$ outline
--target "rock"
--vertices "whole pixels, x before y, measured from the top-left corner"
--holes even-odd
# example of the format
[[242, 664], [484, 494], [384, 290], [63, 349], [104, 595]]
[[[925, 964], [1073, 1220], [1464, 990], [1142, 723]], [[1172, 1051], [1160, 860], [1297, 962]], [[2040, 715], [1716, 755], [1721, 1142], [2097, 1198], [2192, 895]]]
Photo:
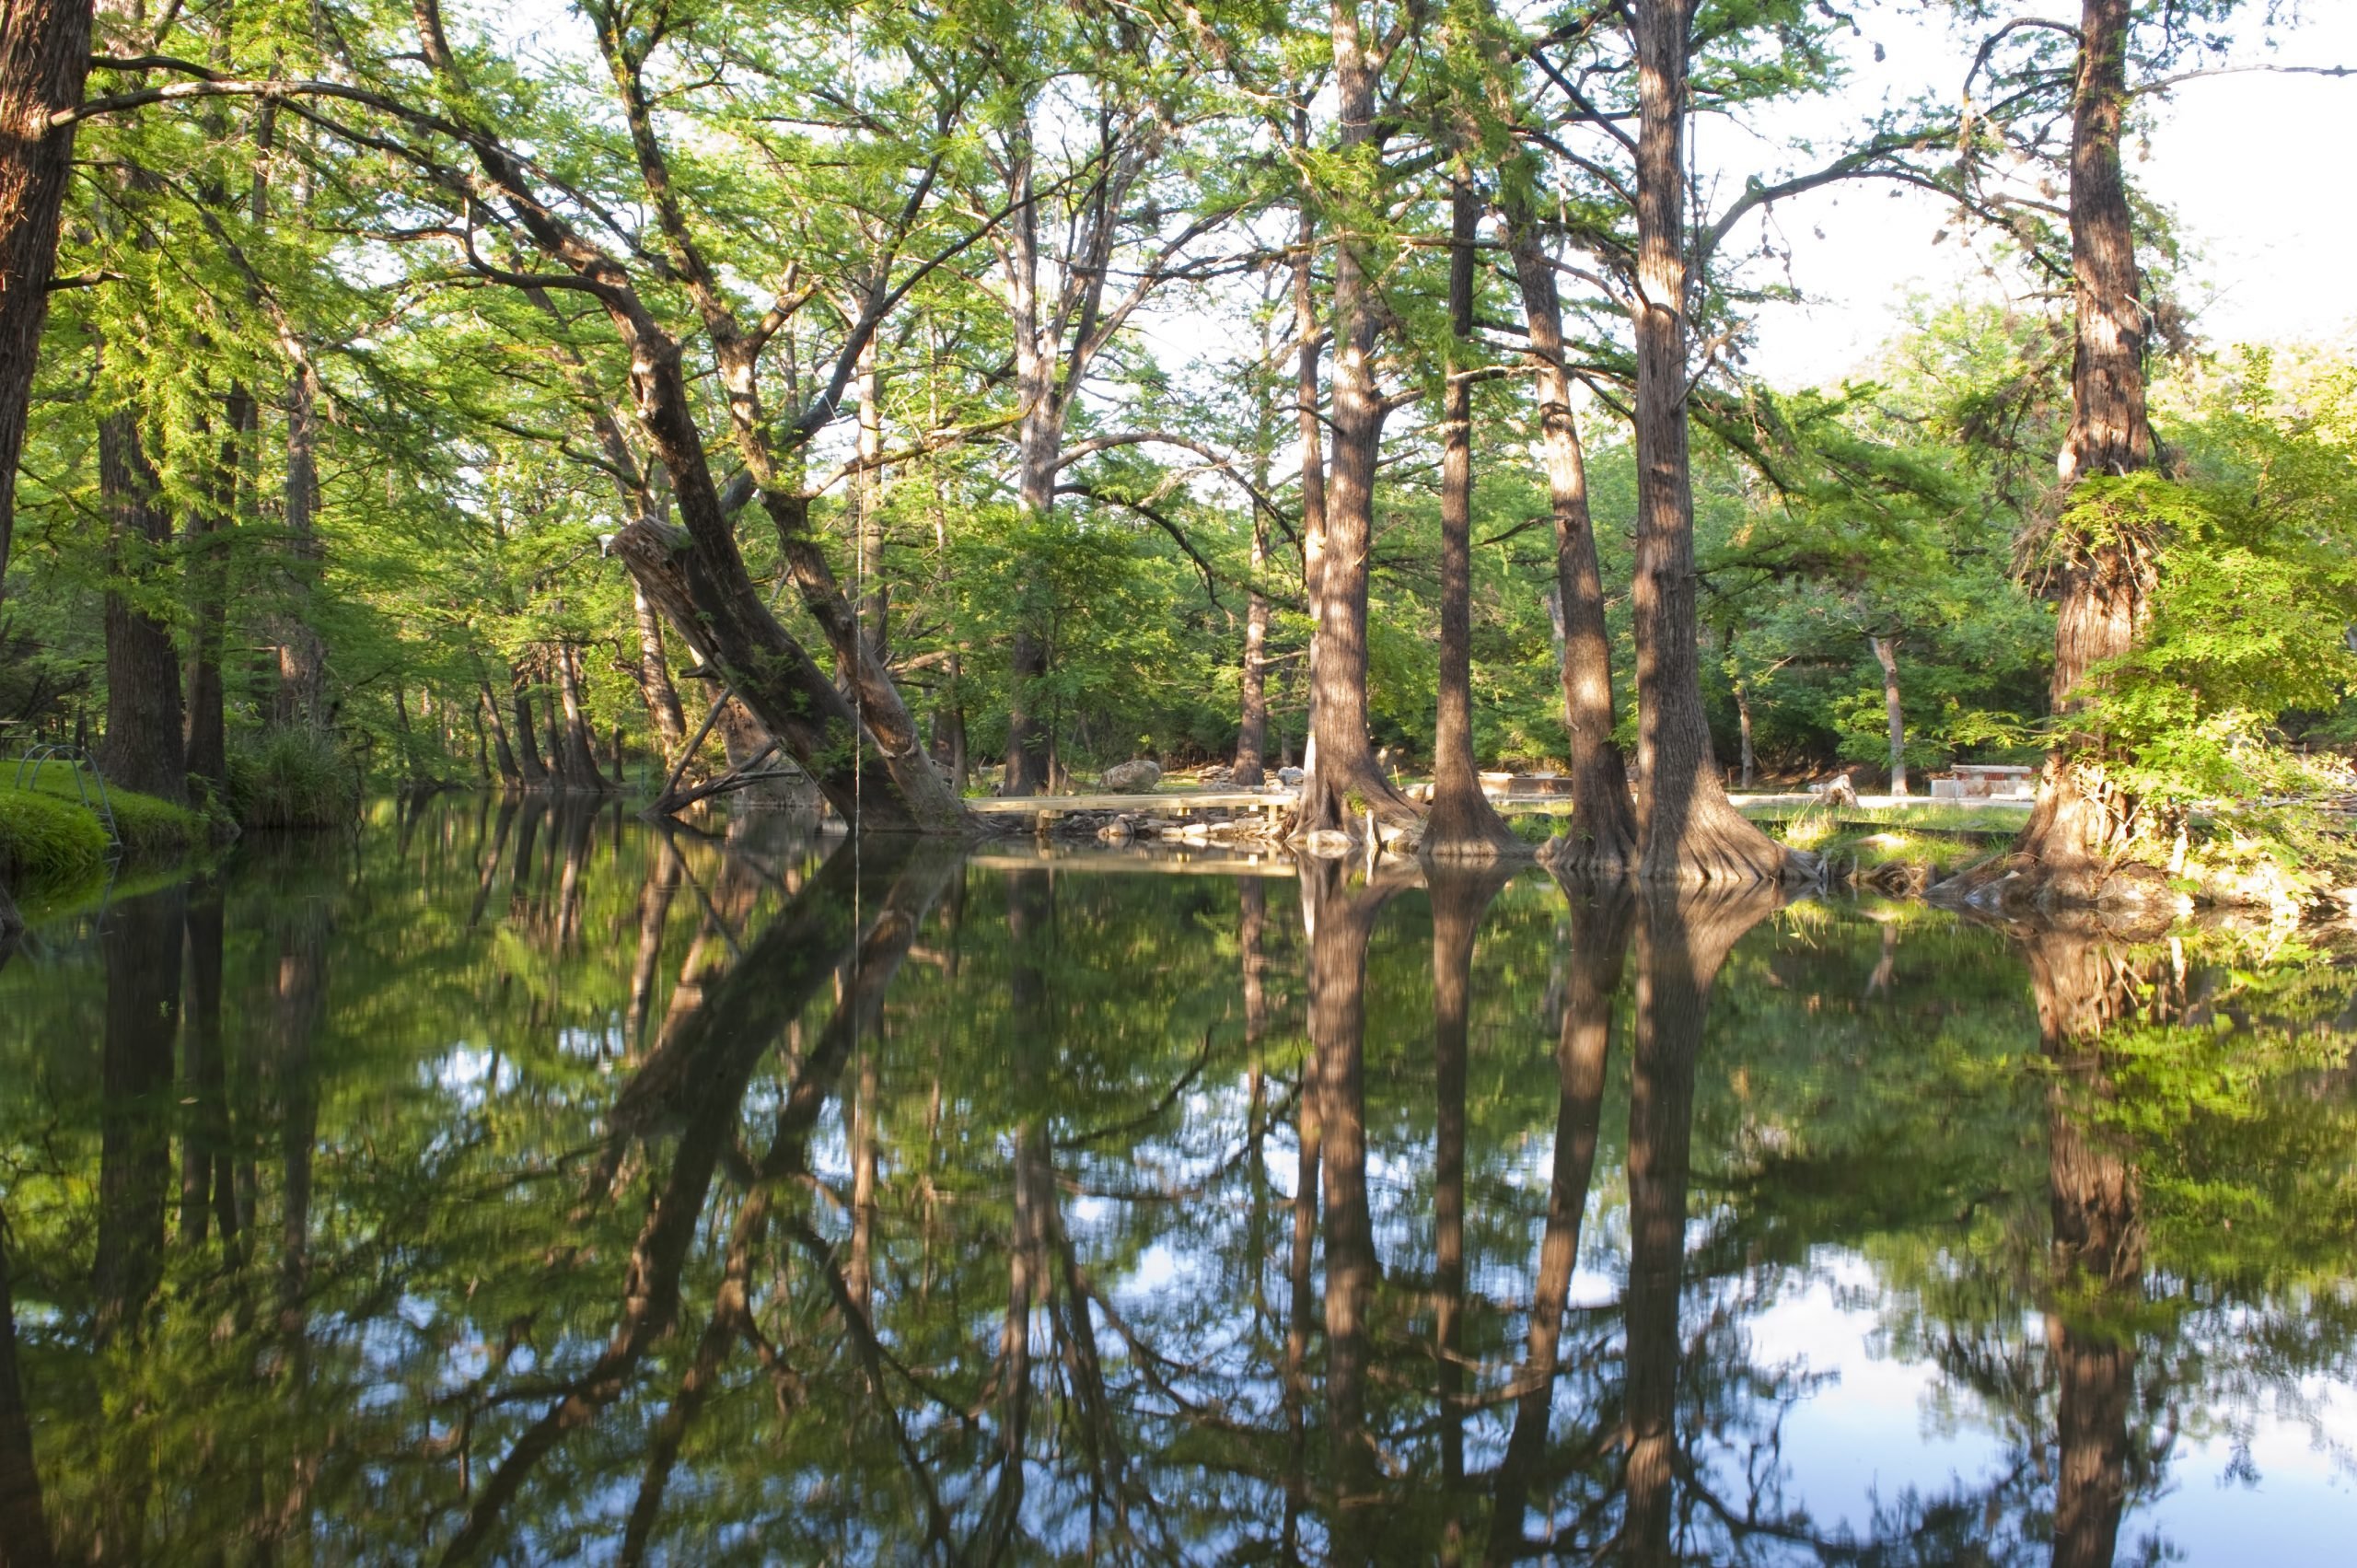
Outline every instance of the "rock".
[[1859, 803], [1854, 784], [1847, 772], [1835, 775], [1832, 779], [1809, 786], [1809, 793], [1830, 804], [1856, 807]]
[[1133, 820], [1124, 814], [1115, 817], [1097, 830], [1097, 837], [1100, 842], [1109, 844], [1126, 844], [1132, 841], [1135, 830]]
[[1099, 791], [1117, 794], [1139, 794], [1151, 792], [1160, 781], [1163, 773], [1159, 764], [1150, 760], [1140, 759], [1120, 764], [1104, 771], [1098, 781]]
[[1301, 846], [1305, 852], [1315, 857], [1325, 859], [1341, 858], [1351, 853], [1352, 842], [1348, 834], [1334, 830], [1316, 830], [1303, 839]]
[[1284, 767], [1277, 770], [1276, 776], [1279, 783], [1286, 787], [1297, 787], [1303, 784], [1306, 776], [1302, 769], [1291, 767]]

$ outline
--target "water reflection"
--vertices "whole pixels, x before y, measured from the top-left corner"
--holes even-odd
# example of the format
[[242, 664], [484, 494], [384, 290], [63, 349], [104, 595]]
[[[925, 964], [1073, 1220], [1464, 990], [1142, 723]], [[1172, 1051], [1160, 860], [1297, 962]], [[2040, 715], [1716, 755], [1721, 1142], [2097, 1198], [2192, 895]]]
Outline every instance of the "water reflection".
[[[818, 839], [761, 815], [668, 832], [563, 802], [410, 805], [343, 838], [250, 844], [215, 878], [138, 891], [39, 930], [0, 988], [0, 1537], [5, 1562], [1042, 1561], [2099, 1563], [2152, 1561], [2181, 1541], [2331, 1539], [2357, 1519], [2345, 1492], [2276, 1475], [2288, 1429], [2340, 1461], [2357, 1329], [2346, 1024], [2357, 981], [2334, 952], [1965, 926], [1922, 911], [1648, 898], [1492, 871], [1146, 865], [1133, 874], [949, 858], [901, 843]], [[1895, 1424], [1873, 1389], [1907, 1388]]]

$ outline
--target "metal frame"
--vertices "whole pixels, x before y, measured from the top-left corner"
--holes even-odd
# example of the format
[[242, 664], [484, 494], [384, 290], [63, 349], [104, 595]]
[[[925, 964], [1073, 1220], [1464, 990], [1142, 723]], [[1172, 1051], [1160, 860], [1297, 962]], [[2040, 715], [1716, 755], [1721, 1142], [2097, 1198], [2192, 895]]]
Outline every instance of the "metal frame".
[[[51, 761], [64, 761], [69, 768], [76, 783], [77, 796], [86, 809], [93, 807], [89, 787], [84, 782], [84, 768], [97, 786], [96, 808], [107, 830], [110, 854], [119, 854], [122, 847], [121, 835], [111, 809], [103, 776], [83, 747], [68, 743], [30, 744], [18, 761], [11, 785], [19, 789], [37, 787], [41, 772]], [[26, 778], [26, 769], [32, 769], [29, 787]]]

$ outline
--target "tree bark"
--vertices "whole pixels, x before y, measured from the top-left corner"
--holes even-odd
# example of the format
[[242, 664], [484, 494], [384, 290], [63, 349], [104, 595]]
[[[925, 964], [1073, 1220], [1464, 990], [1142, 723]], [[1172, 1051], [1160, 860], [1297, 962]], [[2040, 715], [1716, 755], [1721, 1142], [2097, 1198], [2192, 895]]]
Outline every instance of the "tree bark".
[[872, 830], [958, 833], [969, 826], [963, 806], [934, 771], [910, 726], [907, 750], [888, 753], [863, 726], [848, 700], [769, 613], [746, 578], [743, 595], [718, 581], [705, 550], [668, 525], [642, 517], [621, 531], [614, 545], [654, 602], [704, 661], [719, 670], [749, 710], [807, 772], [824, 796], [847, 820]]
[[4, 599], [12, 534], [16, 482], [56, 251], [61, 209], [71, 175], [75, 126], [52, 127], [52, 116], [81, 104], [91, 50], [93, 6], [89, 0], [9, 0], [0, 7], [0, 125], [8, 128], [0, 137], [0, 599]]
[[282, 549], [286, 606], [274, 620], [278, 679], [270, 720], [278, 728], [321, 727], [326, 724], [324, 645], [312, 618], [320, 552], [315, 526], [319, 494], [317, 375], [308, 359], [297, 363], [287, 390], [283, 504], [285, 536]]
[[581, 787], [601, 792], [610, 787], [597, 761], [594, 740], [583, 691], [578, 645], [566, 642], [558, 645], [555, 651], [559, 691], [563, 720], [563, 749], [574, 782]]
[[1436, 859], [1481, 860], [1522, 853], [1524, 848], [1489, 802], [1481, 788], [1474, 753], [1470, 679], [1471, 392], [1476, 249], [1480, 203], [1469, 180], [1460, 174], [1452, 180], [1450, 263], [1448, 290], [1451, 338], [1443, 400], [1440, 513], [1440, 637], [1437, 677], [1434, 796], [1420, 851]]
[[110, 517], [109, 581], [104, 608], [108, 680], [106, 732], [97, 756], [99, 769], [114, 785], [182, 803], [187, 796], [180, 665], [168, 625], [147, 608], [158, 598], [168, 598], [157, 553], [168, 545], [172, 528], [159, 500], [159, 483], [145, 452], [135, 416], [124, 411], [101, 417], [99, 433], [100, 491]]
[[[2147, 331], [2119, 144], [2127, 90], [2127, 48], [2133, 0], [2084, 0], [2073, 95], [2069, 206], [2076, 316], [2072, 420], [2057, 465], [2065, 494], [2085, 479], [2134, 473], [2153, 461], [2142, 359]], [[2095, 537], [2061, 523], [2049, 547], [2056, 566], [2057, 644], [2050, 691], [2054, 714], [2068, 715], [2087, 706], [2089, 679], [2098, 667], [2131, 651], [2148, 620], [2154, 576], [2149, 526], [2133, 516], [2118, 515]], [[2046, 759], [2037, 804], [2016, 848], [2042, 864], [2049, 897], [2065, 903], [2093, 902], [2121, 842], [2130, 803], [2102, 778], [2103, 745], [2099, 734], [2063, 733]]]
[[[1268, 716], [1266, 647], [1271, 618], [1270, 604], [1261, 586], [1268, 557], [1268, 517], [1257, 500], [1253, 503], [1248, 562], [1251, 582], [1248, 598], [1243, 659], [1239, 674], [1239, 731], [1231, 771], [1231, 783], [1238, 787], [1258, 788], [1265, 782]], [[1269, 492], [1271, 457], [1275, 439], [1273, 389], [1263, 380], [1257, 384], [1254, 434], [1255, 485], [1262, 495]], [[1263, 326], [1263, 360], [1270, 358], [1269, 331]]]
[[675, 764], [687, 735], [682, 705], [668, 668], [661, 621], [641, 586], [633, 579], [633, 610], [638, 636], [639, 656], [635, 673], [660, 752], [668, 764]]
[[255, 428], [256, 412], [252, 397], [243, 387], [233, 387], [223, 402], [224, 431], [206, 484], [203, 502], [189, 520], [187, 575], [191, 589], [192, 630], [187, 663], [186, 773], [216, 799], [224, 797], [227, 783], [226, 696], [223, 668], [227, 632], [228, 556], [236, 519], [246, 445]]
[[1506, 240], [1519, 284], [1533, 358], [1543, 464], [1548, 477], [1555, 547], [1555, 592], [1562, 626], [1560, 677], [1564, 700], [1573, 808], [1572, 830], [1566, 840], [1550, 849], [1550, 861], [1569, 869], [1619, 875], [1635, 865], [1636, 830], [1626, 762], [1616, 742], [1610, 644], [1581, 440], [1573, 407], [1559, 290], [1552, 261], [1527, 201], [1513, 201], [1504, 213]]
[[511, 669], [511, 704], [515, 721], [514, 736], [522, 784], [527, 789], [544, 789], [550, 784], [549, 768], [542, 760], [539, 747], [530, 698], [530, 687], [523, 668], [518, 665]]
[[1648, 0], [1630, 12], [1639, 69], [1640, 123], [1637, 148], [1638, 273], [1634, 306], [1637, 373], [1635, 434], [1640, 474], [1633, 601], [1638, 659], [1640, 793], [1637, 800], [1638, 872], [1648, 882], [1695, 884], [1781, 880], [1788, 854], [1735, 810], [1726, 796], [1713, 754], [1701, 692], [1688, 410], [1688, 282], [1684, 246], [1684, 121], [1692, 0]]
[[[1315, 774], [1318, 643], [1315, 630], [1322, 618], [1323, 566], [1327, 545], [1326, 470], [1319, 370], [1322, 339], [1318, 322], [1313, 273], [1315, 226], [1306, 189], [1303, 194], [1293, 282], [1294, 326], [1298, 344], [1295, 371], [1296, 421], [1301, 457], [1302, 575], [1305, 602], [1313, 630], [1303, 678], [1306, 705], [1303, 766], [1306, 774]], [[1296, 114], [1296, 137], [1306, 144], [1306, 116]]]
[[1898, 638], [1869, 637], [1870, 646], [1883, 673], [1888, 747], [1889, 794], [1905, 797], [1909, 790], [1905, 754], [1905, 727], [1897, 662]]
[[[1384, 822], [1403, 827], [1418, 822], [1421, 811], [1396, 790], [1376, 760], [1368, 729], [1366, 636], [1374, 490], [1387, 410], [1376, 376], [1376, 304], [1360, 244], [1346, 224], [1337, 226], [1331, 313], [1334, 356], [1331, 403], [1332, 461], [1327, 487], [1325, 543], [1318, 575], [1312, 686], [1316, 760], [1304, 786], [1299, 824], [1302, 830], [1352, 830], [1361, 811], [1370, 811]], [[1342, 160], [1364, 173], [1380, 162], [1376, 128], [1376, 65], [1364, 48], [1357, 0], [1331, 0], [1330, 19]]]
[[523, 781], [520, 766], [509, 737], [507, 726], [478, 659], [479, 696], [482, 716], [488, 720], [499, 776], [508, 788], [519, 787]]

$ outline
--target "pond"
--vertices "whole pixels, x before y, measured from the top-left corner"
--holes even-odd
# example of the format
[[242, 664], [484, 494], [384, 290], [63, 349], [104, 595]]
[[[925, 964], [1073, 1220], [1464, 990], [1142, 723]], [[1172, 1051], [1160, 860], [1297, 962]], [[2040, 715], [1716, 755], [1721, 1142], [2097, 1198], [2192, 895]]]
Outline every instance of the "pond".
[[2090, 928], [1995, 928], [1906, 903], [1643, 900], [1495, 877], [1109, 854], [1046, 863], [1025, 842], [963, 858], [753, 814], [663, 831], [619, 812], [451, 796], [373, 811], [354, 833], [250, 841], [194, 879], [115, 887], [103, 908], [50, 920], [0, 971], [0, 1558], [130, 1563], [1167, 1562], [2071, 1564], [2341, 1562], [2357, 1529], [2356, 961], [2319, 937], [2210, 931], [2139, 943]]

